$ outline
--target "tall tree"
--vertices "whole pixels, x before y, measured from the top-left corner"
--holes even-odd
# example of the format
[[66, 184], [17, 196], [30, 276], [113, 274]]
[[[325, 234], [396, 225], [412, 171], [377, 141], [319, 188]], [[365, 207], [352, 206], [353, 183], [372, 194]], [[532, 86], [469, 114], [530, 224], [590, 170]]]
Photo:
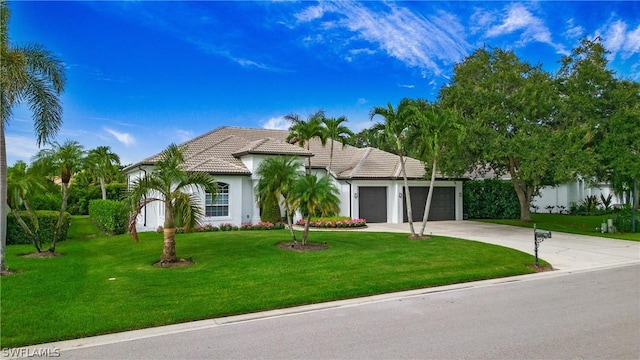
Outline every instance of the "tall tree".
[[15, 105], [25, 102], [29, 104], [33, 114], [34, 125], [38, 146], [43, 145], [56, 134], [62, 122], [62, 107], [59, 100], [59, 96], [63, 91], [65, 83], [64, 63], [59, 59], [40, 45], [34, 44], [23, 46], [15, 46], [9, 43], [8, 28], [10, 12], [6, 1], [2, 0], [0, 4], [0, 115], [0, 271], [6, 271], [5, 252], [6, 243], [7, 191], [7, 167], [5, 133], [5, 129], [12, 115], [12, 110]]
[[[326, 144], [326, 137], [322, 125], [322, 121], [324, 118], [324, 111], [320, 110], [309, 116], [307, 120], [303, 120], [296, 114], [290, 114], [285, 116], [284, 119], [292, 123], [289, 129], [289, 134], [286, 140], [293, 143], [297, 143], [308, 151], [310, 150], [310, 141], [315, 138], [318, 138], [321, 142], [323, 146]], [[308, 162], [307, 173], [311, 174], [311, 157], [308, 157]]]
[[348, 128], [342, 124], [348, 121], [345, 116], [342, 116], [338, 118], [323, 118], [322, 121], [325, 127], [325, 137], [330, 140], [330, 159], [327, 174], [329, 177], [332, 170], [332, 166], [334, 151], [334, 141], [337, 141], [341, 143], [343, 148], [345, 147], [348, 142], [350, 137], [354, 136], [354, 133]]
[[400, 159], [401, 172], [404, 180], [405, 200], [409, 224], [412, 237], [416, 237], [412, 215], [410, 191], [407, 178], [405, 164], [405, 150], [406, 138], [410, 117], [414, 115], [416, 110], [415, 101], [406, 98], [401, 100], [396, 109], [389, 102], [386, 107], [375, 107], [371, 110], [370, 117], [372, 119], [376, 116], [380, 116], [385, 119], [385, 123], [375, 125], [374, 128], [381, 130], [381, 140], [394, 143], [396, 152]]
[[[47, 188], [44, 177], [40, 174], [33, 171], [33, 168], [28, 167], [24, 161], [18, 161], [12, 167], [8, 167], [8, 173], [7, 180], [9, 204], [12, 209], [11, 213], [23, 230], [29, 237], [37, 252], [41, 252], [43, 247], [43, 240], [40, 235], [39, 224], [35, 212], [29, 204], [32, 197], [39, 192], [46, 191]], [[23, 209], [27, 216], [31, 226], [27, 225], [21, 215]]]
[[435, 182], [435, 178], [441, 153], [448, 147], [457, 145], [461, 143], [464, 135], [464, 129], [458, 121], [458, 116], [454, 110], [443, 108], [439, 103], [430, 103], [425, 100], [420, 99], [416, 101], [417, 111], [410, 124], [410, 129], [407, 139], [407, 143], [413, 145], [414, 153], [419, 160], [426, 161], [431, 160], [432, 165], [430, 172], [430, 185], [426, 201], [422, 225], [417, 237], [422, 237], [426, 227], [430, 210]]
[[303, 165], [298, 161], [296, 157], [288, 155], [283, 155], [265, 159], [258, 167], [257, 174], [260, 178], [256, 188], [256, 199], [259, 205], [262, 206], [267, 203], [273, 198], [284, 207], [288, 225], [293, 242], [297, 240], [293, 230], [291, 218], [294, 207], [293, 202], [293, 198], [291, 195], [291, 189], [293, 184], [299, 176], [298, 171]]
[[292, 185], [292, 195], [294, 207], [299, 208], [306, 218], [305, 225], [302, 236], [302, 245], [304, 246], [307, 242], [311, 218], [314, 214], [319, 213], [323, 216], [333, 215], [339, 211], [339, 205], [340, 201], [338, 197], [339, 191], [327, 176], [319, 179], [313, 174], [307, 174], [299, 177]]
[[180, 261], [176, 254], [175, 243], [176, 223], [183, 225], [185, 232], [189, 232], [199, 224], [204, 212], [198, 192], [203, 190], [212, 194], [217, 194], [217, 183], [211, 174], [202, 172], [188, 172], [184, 170], [184, 149], [172, 143], [161, 153], [153, 171], [149, 172], [144, 176], [133, 181], [128, 197], [134, 210], [129, 223], [129, 230], [133, 238], [137, 241], [138, 237], [136, 230], [136, 220], [142, 209], [147, 205], [154, 202], [160, 202], [164, 206], [165, 216], [163, 227], [164, 239], [161, 263], [172, 263]]
[[474, 156], [466, 156], [470, 170], [476, 169], [477, 165], [487, 165], [499, 174], [504, 173], [509, 174], [520, 203], [521, 220], [530, 221], [530, 200], [535, 191], [542, 186], [553, 185], [572, 180], [581, 169], [588, 168], [591, 157], [584, 144], [589, 140], [588, 128], [574, 119], [563, 117], [559, 111], [562, 104], [556, 84], [548, 73], [544, 72], [540, 66], [533, 66], [520, 60], [512, 51], [479, 49], [454, 67], [454, 74], [450, 85], [441, 89], [440, 98], [444, 106], [457, 108], [462, 114], [463, 125], [470, 132], [465, 141], [464, 151]]
[[111, 151], [110, 147], [106, 146], [98, 146], [98, 147], [89, 151], [85, 160], [88, 169], [94, 173], [99, 179], [103, 201], [107, 199], [106, 190], [106, 178], [111, 175], [120, 164], [120, 160], [119, 156]]
[[34, 157], [34, 166], [43, 169], [53, 176], [59, 176], [62, 188], [62, 203], [59, 215], [54, 238], [48, 251], [55, 252], [56, 239], [60, 238], [63, 223], [67, 205], [69, 184], [73, 175], [81, 170], [84, 160], [85, 153], [82, 146], [76, 141], [67, 140], [62, 144], [54, 142], [51, 149], [41, 149]]

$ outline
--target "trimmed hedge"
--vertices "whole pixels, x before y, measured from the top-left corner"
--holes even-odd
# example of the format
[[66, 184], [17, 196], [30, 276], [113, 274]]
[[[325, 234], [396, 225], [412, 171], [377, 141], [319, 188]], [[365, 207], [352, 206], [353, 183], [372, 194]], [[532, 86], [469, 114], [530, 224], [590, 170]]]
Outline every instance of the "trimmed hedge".
[[91, 200], [89, 204], [89, 215], [91, 219], [95, 221], [96, 225], [103, 231], [109, 234], [122, 234], [126, 232], [127, 225], [129, 217], [129, 208], [127, 203], [122, 201], [106, 200], [97, 199], [99, 200]]
[[[44, 243], [51, 242], [55, 233], [55, 229], [58, 219], [59, 211], [38, 210], [35, 212], [38, 222], [41, 238]], [[7, 214], [7, 245], [22, 244], [32, 244], [31, 240], [24, 231], [15, 219], [13, 214]], [[67, 232], [71, 223], [71, 215], [65, 212], [62, 230], [60, 236], [57, 241], [62, 241], [67, 239]], [[27, 225], [31, 227], [32, 226], [26, 211], [21, 211], [20, 213], [22, 218]]]
[[511, 181], [507, 181], [498, 179], [486, 179], [484, 180], [473, 180], [465, 182], [463, 188], [463, 201], [464, 211], [470, 219], [520, 219], [520, 207], [518, 198]]

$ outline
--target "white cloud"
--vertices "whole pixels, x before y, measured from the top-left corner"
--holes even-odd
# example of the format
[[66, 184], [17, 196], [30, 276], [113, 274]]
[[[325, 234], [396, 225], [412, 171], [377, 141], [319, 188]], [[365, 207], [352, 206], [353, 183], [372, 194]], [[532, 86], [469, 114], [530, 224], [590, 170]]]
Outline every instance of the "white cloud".
[[309, 22], [321, 18], [324, 14], [324, 9], [321, 3], [320, 5], [315, 5], [308, 8], [301, 12], [294, 15], [298, 22]]
[[411, 89], [415, 88], [415, 85], [411, 84], [398, 84], [398, 87], [405, 88], [407, 88]]
[[636, 29], [631, 32], [630, 31], [627, 35], [627, 40], [624, 45], [624, 48], [623, 48], [625, 52], [629, 53], [628, 55], [634, 54], [640, 52], [640, 24]]
[[567, 28], [563, 34], [566, 37], [576, 39], [580, 37], [584, 34], [585, 31], [583, 27], [574, 24], [574, 18], [570, 19], [566, 22], [566, 26]]
[[262, 127], [265, 129], [285, 130], [289, 129], [290, 125], [291, 125], [289, 121], [286, 120], [282, 117], [274, 117], [262, 122]]
[[539, 42], [547, 44], [555, 48], [556, 52], [563, 55], [569, 54], [562, 44], [557, 44], [553, 42], [550, 30], [546, 27], [541, 19], [534, 16], [522, 3], [516, 3], [507, 7], [507, 12], [504, 16], [500, 24], [489, 27], [485, 34], [489, 38], [507, 35], [521, 30], [520, 40], [517, 45], [523, 46], [531, 42]]
[[601, 37], [604, 45], [607, 50], [610, 51], [609, 60], [613, 60], [620, 51], [622, 59], [626, 59], [639, 52], [640, 52], [640, 24], [635, 30], [627, 31], [627, 23], [621, 20], [617, 20], [605, 25], [596, 31], [596, 35]]
[[364, 98], [359, 98], [356, 103], [356, 105], [363, 105], [369, 103], [367, 102], [369, 101]]
[[7, 158], [8, 165], [10, 166], [18, 160], [22, 160], [29, 163], [31, 158], [39, 151], [39, 149], [34, 138], [18, 135], [5, 134]]
[[128, 133], [122, 133], [112, 129], [105, 127], [102, 129], [114, 137], [120, 142], [126, 146], [129, 147], [135, 144], [136, 142], [135, 137]]
[[[385, 3], [388, 8], [388, 13], [370, 10], [365, 3], [351, 2], [331, 2], [323, 4], [321, 11], [314, 5], [298, 15], [299, 20], [311, 21], [319, 19], [329, 12], [340, 16], [340, 20], [331, 24], [346, 29], [355, 34], [355, 38], [344, 39], [344, 43], [335, 46], [344, 46], [353, 43], [361, 44], [363, 40], [376, 46], [381, 50], [409, 66], [427, 69], [435, 74], [439, 74], [443, 71], [437, 61], [449, 64], [459, 61], [466, 55], [468, 46], [466, 42], [463, 27], [454, 15], [441, 11], [435, 16], [428, 18], [399, 6], [395, 3]], [[352, 55], [363, 54], [374, 54], [377, 50], [367, 49], [363, 53], [361, 45], [357, 48], [352, 50], [340, 48], [335, 51]], [[323, 39], [316, 36], [306, 36], [305, 41]], [[337, 33], [334, 29], [330, 35], [335, 38]], [[322, 28], [314, 27], [314, 31], [322, 31]], [[347, 60], [353, 60], [352, 56], [346, 56]]]

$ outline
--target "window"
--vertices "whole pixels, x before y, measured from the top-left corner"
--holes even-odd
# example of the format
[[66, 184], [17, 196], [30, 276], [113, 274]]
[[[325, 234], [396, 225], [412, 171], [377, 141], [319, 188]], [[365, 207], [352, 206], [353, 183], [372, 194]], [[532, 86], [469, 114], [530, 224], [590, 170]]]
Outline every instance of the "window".
[[218, 190], [213, 201], [212, 200], [212, 193], [206, 193], [205, 204], [205, 215], [208, 217], [212, 217], [229, 216], [229, 185], [225, 183], [218, 183]]

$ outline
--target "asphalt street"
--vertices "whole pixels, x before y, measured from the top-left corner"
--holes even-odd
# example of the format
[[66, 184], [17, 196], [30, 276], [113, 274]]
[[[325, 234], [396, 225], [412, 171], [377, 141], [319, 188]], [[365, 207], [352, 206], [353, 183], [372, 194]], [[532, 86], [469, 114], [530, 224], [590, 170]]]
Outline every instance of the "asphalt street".
[[470, 283], [431, 291], [408, 293], [357, 304], [346, 302], [334, 306], [244, 320], [241, 316], [202, 322], [198, 328], [145, 337], [103, 339], [102, 343], [80, 345], [75, 348], [61, 348], [61, 359], [378, 359], [420, 358], [427, 359], [640, 359], [640, 265], [622, 265], [601, 270], [564, 271], [541, 276], [525, 276], [495, 281]]

